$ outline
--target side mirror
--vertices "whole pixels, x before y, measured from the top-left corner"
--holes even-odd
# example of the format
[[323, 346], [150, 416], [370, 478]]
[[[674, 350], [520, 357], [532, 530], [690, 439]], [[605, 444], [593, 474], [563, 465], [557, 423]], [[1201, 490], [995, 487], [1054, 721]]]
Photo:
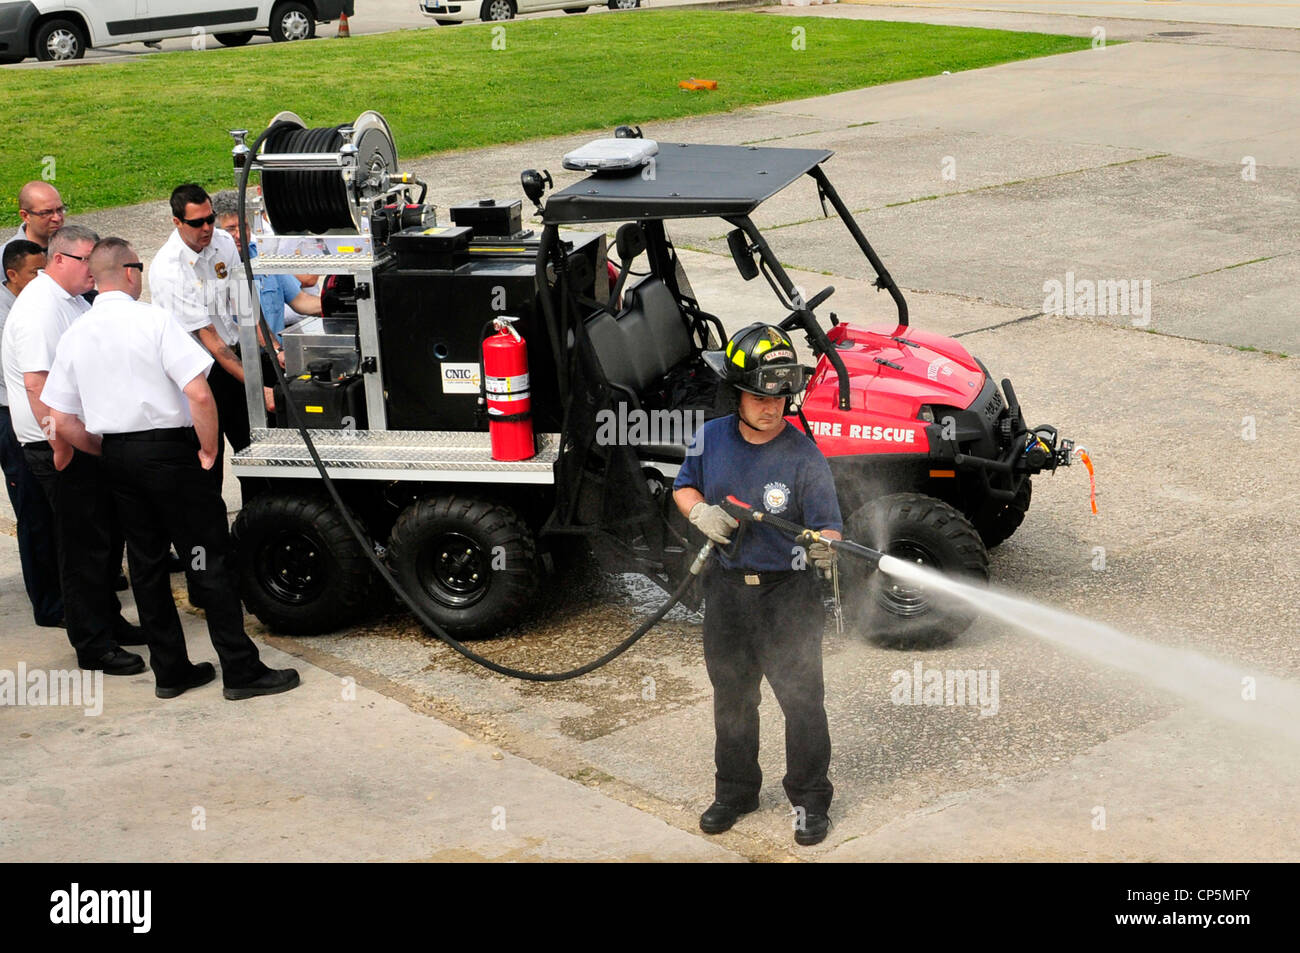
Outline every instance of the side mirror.
[[753, 255], [748, 238], [743, 229], [737, 227], [727, 234], [727, 242], [734, 262], [743, 279], [747, 281], [751, 280], [758, 276], [759, 270], [753, 259]]
[[521, 173], [521, 183], [524, 193], [536, 207], [540, 208], [541, 200], [547, 187], [553, 187], [553, 180], [549, 172], [544, 170], [540, 173], [533, 169], [528, 169]]
[[615, 245], [620, 260], [625, 266], [646, 250], [647, 245], [644, 231], [638, 223], [630, 222], [622, 225], [616, 230]]

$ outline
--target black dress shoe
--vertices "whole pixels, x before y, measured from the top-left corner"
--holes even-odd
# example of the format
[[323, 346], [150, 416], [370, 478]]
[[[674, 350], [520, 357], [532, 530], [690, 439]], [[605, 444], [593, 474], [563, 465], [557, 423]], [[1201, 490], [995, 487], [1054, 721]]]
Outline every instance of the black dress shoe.
[[215, 677], [215, 668], [211, 663], [203, 662], [191, 666], [189, 675], [176, 684], [165, 686], [161, 684], [156, 685], [155, 692], [157, 698], [167, 699], [177, 697], [189, 689], [198, 687], [212, 681]]
[[300, 682], [298, 672], [292, 668], [282, 670], [269, 670], [258, 679], [240, 686], [226, 686], [223, 690], [224, 697], [228, 700], [240, 700], [262, 695], [269, 695], [288, 691], [298, 686]]
[[41, 621], [37, 621], [37, 625], [41, 627], [53, 627], [66, 628], [66, 618], [62, 615], [52, 619]]
[[701, 815], [699, 825], [701, 830], [709, 834], [715, 834], [727, 831], [734, 825], [740, 816], [755, 811], [759, 806], [756, 798], [753, 802], [739, 807], [729, 805], [716, 801]]
[[130, 586], [129, 582], [126, 576], [123, 572], [119, 572], [114, 587], [116, 592], [122, 592], [127, 590]]
[[141, 656], [118, 648], [116, 648], [88, 664], [79, 661], [79, 668], [90, 670], [99, 670], [109, 675], [133, 675], [145, 671], [145, 662]]
[[114, 629], [114, 638], [121, 646], [140, 646], [148, 644], [145, 635], [141, 626], [128, 623], [121, 619]]
[[804, 819], [804, 825], [802, 829], [796, 829], [794, 836], [795, 842], [802, 846], [811, 846], [822, 842], [827, 836], [830, 824], [828, 815], [822, 814], [808, 814]]

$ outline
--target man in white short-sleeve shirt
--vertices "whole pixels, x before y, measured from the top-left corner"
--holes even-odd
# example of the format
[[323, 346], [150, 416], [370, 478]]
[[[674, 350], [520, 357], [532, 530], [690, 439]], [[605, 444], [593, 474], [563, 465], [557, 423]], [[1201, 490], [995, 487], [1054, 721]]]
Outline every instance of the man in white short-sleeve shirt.
[[[7, 390], [0, 386], [0, 461], [15, 519], [18, 547], [25, 588], [33, 610], [34, 621], [38, 626], [59, 627], [65, 625], [52, 510], [43, 491], [30, 470], [11, 423]], [[46, 257], [40, 246], [24, 239], [8, 242], [0, 259], [6, 281], [0, 285], [0, 336], [16, 297], [46, 265]], [[2, 364], [2, 337], [0, 337], [0, 383], [4, 378]], [[17, 395], [27, 403], [26, 393]]]
[[84, 452], [102, 454], [103, 465], [126, 531], [131, 579], [160, 698], [173, 698], [216, 677], [212, 663], [191, 664], [170, 586], [167, 557], [173, 542], [190, 563], [190, 584], [202, 597], [209, 634], [221, 662], [226, 698], [237, 699], [289, 690], [299, 683], [294, 670], [272, 671], [260, 661], [258, 650], [243, 629], [243, 612], [232, 569], [224, 499], [208, 474], [217, 462], [218, 429], [216, 404], [206, 379], [213, 360], [164, 309], [137, 301], [143, 287], [142, 264], [128, 241], [110, 237], [96, 244], [90, 265], [100, 292], [93, 309], [62, 337], [42, 397], [52, 412], [57, 433]]
[[145, 670], [141, 656], [121, 649], [121, 644], [138, 644], [138, 633], [122, 618], [114, 587], [120, 570], [121, 545], [111, 495], [101, 475], [97, 457], [71, 451], [50, 425], [50, 412], [40, 396], [62, 335], [91, 307], [81, 296], [93, 287], [88, 261], [98, 236], [89, 229], [70, 224], [61, 228], [51, 240], [46, 268], [24, 288], [13, 305], [5, 325], [2, 345], [4, 370], [13, 427], [29, 468], [44, 492], [54, 513], [54, 528], [68, 637], [76, 652], [79, 667], [128, 676]]
[[150, 266], [149, 285], [152, 302], [172, 315], [182, 329], [193, 334], [215, 361], [208, 381], [217, 403], [220, 429], [237, 453], [251, 443], [242, 364], [239, 355], [238, 325], [241, 313], [251, 313], [251, 304], [237, 276], [243, 273], [237, 247], [229, 235], [215, 226], [216, 219], [207, 192], [196, 184], [179, 185], [170, 197], [174, 231], [155, 256]]

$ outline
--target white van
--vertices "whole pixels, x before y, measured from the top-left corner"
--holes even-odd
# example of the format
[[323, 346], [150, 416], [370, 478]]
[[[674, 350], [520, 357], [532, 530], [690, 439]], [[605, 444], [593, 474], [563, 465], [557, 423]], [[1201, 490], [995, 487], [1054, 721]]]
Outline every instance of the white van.
[[335, 20], [343, 13], [352, 16], [354, 0], [151, 0], [25, 0], [21, 2], [0, 2], [0, 63], [14, 63], [32, 55], [42, 61], [80, 59], [87, 49], [132, 42], [151, 42], [167, 38], [189, 36], [203, 30], [225, 46], [241, 46], [257, 33], [268, 34], [276, 42], [314, 37], [316, 23]]
[[585, 12], [589, 6], [608, 6], [611, 10], [632, 9], [641, 6], [641, 0], [537, 0], [418, 0], [420, 10], [441, 25], [450, 25], [470, 20], [496, 21], [513, 19], [518, 14], [560, 9], [573, 14]]

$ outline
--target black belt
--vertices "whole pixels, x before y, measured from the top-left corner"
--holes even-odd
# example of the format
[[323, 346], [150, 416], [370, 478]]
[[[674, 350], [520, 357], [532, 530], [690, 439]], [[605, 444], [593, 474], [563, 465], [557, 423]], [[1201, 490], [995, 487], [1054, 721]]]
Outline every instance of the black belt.
[[194, 427], [165, 428], [141, 431], [104, 434], [102, 439], [107, 442], [116, 440], [135, 441], [143, 441], [196, 440], [197, 436]]
[[800, 573], [796, 570], [760, 571], [728, 568], [719, 565], [714, 569], [730, 582], [753, 586], [771, 584], [787, 580]]

